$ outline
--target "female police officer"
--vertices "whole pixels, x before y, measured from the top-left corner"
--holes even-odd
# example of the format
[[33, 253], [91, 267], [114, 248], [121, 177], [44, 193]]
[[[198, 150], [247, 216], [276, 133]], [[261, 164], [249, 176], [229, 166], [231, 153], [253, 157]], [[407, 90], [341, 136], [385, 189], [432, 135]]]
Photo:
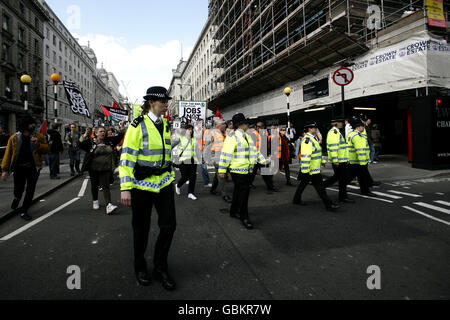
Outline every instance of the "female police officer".
[[169, 97], [166, 89], [162, 87], [150, 87], [145, 98], [144, 109], [149, 109], [148, 114], [142, 115], [134, 120], [127, 132], [122, 151], [120, 165], [121, 203], [132, 208], [132, 224], [134, 236], [134, 265], [138, 283], [144, 286], [150, 285], [151, 278], [148, 272], [145, 257], [145, 252], [147, 248], [152, 206], [154, 205], [157, 211], [160, 232], [155, 245], [153, 277], [162, 282], [164, 288], [168, 290], [174, 290], [176, 285], [174, 281], [168, 273], [167, 258], [176, 227], [176, 219], [173, 184], [175, 174], [172, 169], [171, 148], [171, 136], [168, 121], [161, 116], [167, 111]]

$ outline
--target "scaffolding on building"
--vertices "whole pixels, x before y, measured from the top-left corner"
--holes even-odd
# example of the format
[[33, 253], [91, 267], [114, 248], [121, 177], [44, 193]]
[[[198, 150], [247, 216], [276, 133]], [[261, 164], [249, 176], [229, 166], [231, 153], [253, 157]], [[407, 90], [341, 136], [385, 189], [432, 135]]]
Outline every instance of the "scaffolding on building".
[[317, 72], [322, 69], [342, 63], [371, 49], [382, 32], [408, 15], [413, 14], [422, 15], [425, 24], [425, 0], [209, 0], [209, 17], [215, 27], [214, 39], [216, 44], [213, 52], [219, 56], [213, 68], [220, 71], [215, 78], [216, 86], [219, 82], [223, 88], [210, 102], [211, 107], [219, 106], [223, 107], [251, 96], [277, 88], [289, 82]]

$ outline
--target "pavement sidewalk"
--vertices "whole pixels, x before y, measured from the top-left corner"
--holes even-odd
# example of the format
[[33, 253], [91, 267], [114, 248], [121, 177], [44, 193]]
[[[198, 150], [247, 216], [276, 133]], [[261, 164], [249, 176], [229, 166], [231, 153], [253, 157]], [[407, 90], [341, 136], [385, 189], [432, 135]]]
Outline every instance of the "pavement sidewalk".
[[[60, 180], [50, 180], [49, 169], [47, 165], [41, 170], [38, 182], [36, 188], [35, 196], [33, 200], [33, 204], [38, 201], [67, 184], [73, 180], [78, 178], [77, 176], [73, 177], [70, 176], [70, 168], [68, 162], [70, 160], [63, 160], [60, 164], [60, 175], [59, 173]], [[11, 174], [6, 182], [0, 181], [0, 224], [4, 222], [13, 216], [19, 214], [20, 207], [15, 210], [11, 210], [11, 204], [13, 197], [13, 184], [14, 178]], [[24, 192], [20, 205], [22, 205], [25, 194]]]

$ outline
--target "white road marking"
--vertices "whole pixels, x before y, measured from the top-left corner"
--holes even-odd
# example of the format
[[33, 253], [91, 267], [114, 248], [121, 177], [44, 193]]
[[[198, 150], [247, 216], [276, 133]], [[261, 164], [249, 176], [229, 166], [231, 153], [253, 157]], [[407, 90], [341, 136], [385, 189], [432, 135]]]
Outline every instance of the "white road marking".
[[392, 190], [388, 190], [388, 192], [389, 192], [402, 195], [418, 198], [418, 197], [422, 197], [423, 196], [415, 194], [403, 192]]
[[446, 209], [436, 206], [426, 203], [420, 202], [416, 202], [413, 204], [417, 205], [431, 209], [450, 215], [450, 210]]
[[440, 222], [449, 226], [450, 226], [450, 223], [446, 221], [439, 219], [427, 214], [412, 208], [407, 206], [404, 206], [402, 207], [408, 210], [412, 211], [426, 217], [436, 221]]
[[436, 195], [444, 195], [444, 193], [436, 193]]
[[77, 197], [68, 202], [64, 204], [52, 211], [44, 215], [29, 223], [13, 232], [6, 236], [0, 239], [0, 241], [6, 241], [27, 230], [37, 224], [48, 218], [66, 207], [79, 200], [80, 198]]
[[450, 206], [450, 203], [445, 201], [437, 200], [439, 201], [433, 201], [435, 202], [446, 206]]
[[83, 183], [79, 193], [78, 196], [80, 198], [84, 196], [87, 186], [89, 179], [85, 179]]
[[347, 185], [348, 188], [358, 190], [361, 188], [351, 185]]
[[[393, 203], [393, 201], [384, 199], [377, 198], [375, 197], [371, 197], [363, 195], [350, 192], [348, 192], [348, 194], [352, 195], [369, 199], [380, 201], [384, 202]], [[339, 190], [333, 189], [331, 188], [327, 188], [327, 190], [336, 191], [334, 192], [339, 192]]]
[[392, 195], [380, 192], [374, 191], [371, 192], [373, 193], [380, 196], [389, 198], [394, 199], [402, 199], [402, 197]]

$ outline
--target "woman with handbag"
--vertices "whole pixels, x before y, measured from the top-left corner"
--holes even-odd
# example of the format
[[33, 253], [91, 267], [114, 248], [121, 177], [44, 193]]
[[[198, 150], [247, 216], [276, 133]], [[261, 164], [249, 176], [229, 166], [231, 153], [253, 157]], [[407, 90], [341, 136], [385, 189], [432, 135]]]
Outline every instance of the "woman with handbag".
[[[105, 137], [106, 131], [104, 127], [97, 127], [96, 134], [96, 138], [89, 138], [90, 132], [88, 128], [84, 135], [80, 137], [80, 148], [87, 152], [82, 167], [82, 172], [88, 171], [91, 179], [91, 190], [93, 201], [93, 210], [99, 210], [100, 208], [98, 198], [99, 187], [101, 187], [103, 192], [104, 198], [106, 205], [106, 212], [108, 215], [118, 208], [111, 203], [110, 181], [110, 177], [114, 164], [114, 149], [121, 141], [124, 135], [124, 131], [122, 129], [118, 136]], [[123, 127], [123, 121], [120, 126]]]

